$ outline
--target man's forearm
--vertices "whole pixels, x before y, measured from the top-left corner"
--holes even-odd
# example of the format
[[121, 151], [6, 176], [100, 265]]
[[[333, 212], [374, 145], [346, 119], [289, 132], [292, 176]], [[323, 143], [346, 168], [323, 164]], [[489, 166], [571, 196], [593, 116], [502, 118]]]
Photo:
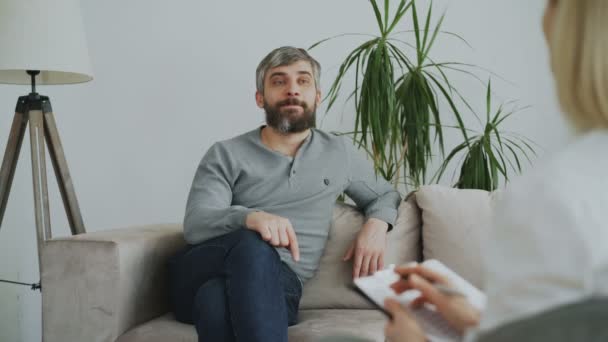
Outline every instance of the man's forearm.
[[365, 225], [371, 225], [377, 228], [378, 229], [383, 229], [384, 231], [388, 231], [391, 225], [387, 222], [383, 220], [377, 218], [371, 217], [367, 218]]
[[245, 228], [245, 223], [247, 215], [256, 210], [240, 206], [231, 206], [227, 208], [205, 208], [203, 207], [189, 208], [186, 213], [183, 227], [185, 240], [190, 244], [197, 244], [216, 237], [226, 234], [235, 230]]
[[370, 204], [363, 208], [364, 213], [367, 218], [375, 218], [381, 220], [390, 225], [394, 224], [396, 220], [398, 212], [397, 208], [398, 208], [401, 197], [397, 191], [390, 191], [383, 194], [378, 197]]

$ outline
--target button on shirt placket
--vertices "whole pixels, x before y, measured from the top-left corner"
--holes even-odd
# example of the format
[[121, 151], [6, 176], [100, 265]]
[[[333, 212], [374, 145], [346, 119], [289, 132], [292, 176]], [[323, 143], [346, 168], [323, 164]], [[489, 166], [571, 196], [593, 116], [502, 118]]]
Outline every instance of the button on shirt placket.
[[297, 177], [297, 165], [298, 167], [297, 157], [295, 157], [293, 162], [292, 163], [289, 173], [289, 182], [292, 187], [294, 187], [298, 185]]

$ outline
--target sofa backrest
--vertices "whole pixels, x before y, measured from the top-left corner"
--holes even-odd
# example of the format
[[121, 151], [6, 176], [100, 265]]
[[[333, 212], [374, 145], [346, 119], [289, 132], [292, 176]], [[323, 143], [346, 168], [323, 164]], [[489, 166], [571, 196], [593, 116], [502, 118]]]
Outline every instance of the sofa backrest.
[[[429, 259], [437, 259], [477, 287], [483, 290], [481, 247], [482, 236], [490, 224], [492, 208], [495, 195], [483, 190], [457, 189], [437, 185], [422, 187], [400, 204], [398, 218], [393, 230], [388, 235], [387, 250], [385, 258], [385, 266]], [[352, 279], [352, 262], [343, 262], [342, 258], [364, 222], [364, 217], [355, 207], [343, 204], [337, 204], [334, 210], [333, 220], [325, 250], [316, 275], [305, 284], [300, 309], [330, 309], [334, 308], [355, 309], [369, 309], [374, 308], [351, 289]]]
[[[344, 262], [343, 257], [364, 222], [364, 217], [355, 207], [345, 204], [337, 204], [334, 209], [332, 224], [324, 253], [321, 258], [319, 267], [314, 277], [305, 284], [300, 309], [329, 309], [333, 308], [372, 309], [371, 305], [349, 288], [352, 283], [352, 261]], [[420, 245], [420, 214], [413, 195], [407, 200], [400, 203], [398, 217], [392, 231], [388, 233], [388, 243], [384, 261], [386, 266], [390, 264], [398, 265], [406, 262], [419, 260], [421, 254]]]
[[421, 235], [423, 259], [437, 259], [477, 287], [483, 290], [483, 277], [481, 247], [484, 235], [491, 224], [492, 208], [497, 192], [491, 193], [481, 190], [451, 188], [437, 185], [421, 187], [416, 194], [416, 203], [421, 210], [422, 226]]

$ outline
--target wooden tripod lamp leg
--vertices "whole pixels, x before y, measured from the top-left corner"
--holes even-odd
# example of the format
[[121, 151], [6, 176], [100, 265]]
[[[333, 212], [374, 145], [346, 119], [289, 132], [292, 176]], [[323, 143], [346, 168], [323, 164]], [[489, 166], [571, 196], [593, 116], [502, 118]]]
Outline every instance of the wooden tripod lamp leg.
[[22, 112], [16, 112], [14, 117], [4, 155], [2, 165], [0, 168], [0, 228], [6, 208], [18, 159], [24, 137], [27, 124], [27, 117]]
[[67, 163], [53, 114], [50, 110], [50, 103], [47, 107], [43, 106], [44, 114], [44, 121], [45, 135], [48, 146], [51, 159], [57, 179], [58, 184], [66, 212], [70, 226], [73, 235], [85, 233], [85, 229], [72, 180], [69, 171]]
[[46, 173], [44, 131], [43, 115], [41, 110], [29, 110], [30, 132], [30, 138], [32, 165], [32, 171], [34, 191], [35, 214], [39, 256], [45, 240], [51, 238], [50, 220], [48, 198], [48, 191]]

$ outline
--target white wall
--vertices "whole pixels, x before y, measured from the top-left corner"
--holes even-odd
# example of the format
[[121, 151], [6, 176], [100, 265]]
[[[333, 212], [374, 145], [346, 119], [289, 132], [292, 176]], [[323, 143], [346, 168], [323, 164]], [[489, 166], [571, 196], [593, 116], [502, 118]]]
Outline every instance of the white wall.
[[[81, 85], [42, 87], [39, 92], [51, 96], [69, 165], [87, 229], [93, 231], [139, 224], [181, 221], [188, 189], [198, 162], [211, 143], [251, 129], [263, 122], [263, 114], [254, 104], [254, 71], [260, 59], [273, 48], [283, 45], [306, 47], [326, 36], [348, 32], [376, 33], [376, 23], [367, 0], [311, 0], [304, 2], [277, 0], [238, 1], [196, 1], [103, 0], [82, 2], [83, 12], [95, 77], [92, 82]], [[505, 1], [493, 0], [435, 1], [438, 11], [448, 9], [444, 29], [463, 35], [475, 49], [470, 50], [453, 39], [441, 38], [432, 53], [436, 60], [460, 61], [485, 67], [508, 79], [512, 84], [494, 79], [495, 92], [500, 100], [519, 99], [521, 104], [534, 106], [505, 124], [505, 128], [525, 134], [549, 150], [567, 141], [569, 134], [558, 112], [540, 26], [543, 2], [522, 0]], [[29, 143], [24, 144], [0, 235], [0, 278], [31, 282], [38, 281]], [[0, 283], [0, 341], [40, 341], [40, 294], [23, 287]], [[323, 45], [312, 52], [324, 66], [323, 87], [327, 89], [348, 49], [354, 48], [359, 38], [344, 38]], [[27, 87], [0, 85], [0, 151], [4, 151], [16, 98], [28, 92]], [[52, 223], [55, 236], [67, 235], [69, 230], [54, 178], [49, 178]], [[322, 128], [348, 130], [353, 125], [351, 106], [337, 106], [325, 120]], [[484, 88], [477, 82], [457, 77], [458, 85], [482, 113]], [[448, 148], [458, 141], [458, 134], [448, 135]]]

